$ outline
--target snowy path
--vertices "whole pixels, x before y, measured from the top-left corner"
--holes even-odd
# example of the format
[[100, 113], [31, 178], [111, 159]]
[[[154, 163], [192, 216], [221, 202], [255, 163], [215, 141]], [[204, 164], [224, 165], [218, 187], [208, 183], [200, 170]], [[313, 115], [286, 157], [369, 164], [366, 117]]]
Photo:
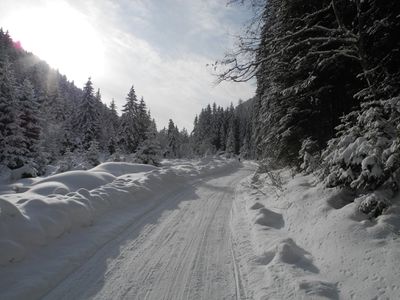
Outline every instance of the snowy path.
[[205, 180], [187, 186], [172, 197], [164, 200], [161, 205], [147, 213], [115, 239], [107, 243], [85, 263], [46, 295], [44, 299], [216, 299], [238, 299], [242, 293], [240, 280], [234, 260], [229, 222], [234, 193], [235, 185], [253, 170], [245, 167], [229, 175], [210, 180]]

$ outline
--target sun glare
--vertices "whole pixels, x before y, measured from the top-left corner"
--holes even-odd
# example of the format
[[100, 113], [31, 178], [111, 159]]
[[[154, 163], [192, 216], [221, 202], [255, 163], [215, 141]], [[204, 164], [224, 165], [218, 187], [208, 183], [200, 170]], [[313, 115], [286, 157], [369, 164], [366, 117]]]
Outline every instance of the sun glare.
[[66, 3], [57, 1], [40, 7], [30, 7], [25, 10], [15, 11], [4, 20], [5, 29], [9, 30], [14, 40], [19, 40], [23, 48], [28, 51], [32, 52], [50, 64], [53, 68], [57, 68], [71, 80], [75, 80], [79, 86], [87, 80], [88, 76], [95, 76], [103, 73], [104, 53], [102, 42], [100, 36], [85, 16]]

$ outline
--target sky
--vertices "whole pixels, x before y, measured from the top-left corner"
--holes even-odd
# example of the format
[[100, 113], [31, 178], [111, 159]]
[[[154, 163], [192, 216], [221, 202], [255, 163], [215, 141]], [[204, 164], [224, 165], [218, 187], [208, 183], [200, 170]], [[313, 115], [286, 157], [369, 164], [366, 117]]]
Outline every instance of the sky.
[[17, 0], [0, 0], [0, 27], [9, 31], [12, 38], [16, 41], [20, 41], [24, 49], [35, 54], [65, 75], [79, 87], [82, 87], [90, 75], [96, 89], [100, 88], [103, 102], [109, 103], [113, 98], [120, 110], [132, 84], [138, 97], [143, 97], [157, 123], [159, 129], [166, 126], [171, 117], [180, 128], [192, 129], [195, 115], [209, 103], [215, 102], [224, 107], [241, 99], [246, 100], [254, 96], [255, 82], [241, 83], [224, 82], [218, 85], [215, 84], [216, 79], [210, 66], [215, 60], [223, 58], [225, 52], [232, 48], [236, 40], [235, 36], [240, 33], [252, 13], [243, 5], [227, 5], [227, 0]]

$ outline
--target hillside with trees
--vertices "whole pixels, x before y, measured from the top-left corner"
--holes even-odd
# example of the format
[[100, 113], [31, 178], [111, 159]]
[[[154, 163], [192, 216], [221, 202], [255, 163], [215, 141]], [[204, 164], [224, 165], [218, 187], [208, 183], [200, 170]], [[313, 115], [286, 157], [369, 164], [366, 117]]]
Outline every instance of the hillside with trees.
[[0, 152], [0, 163], [11, 169], [25, 168], [28, 176], [43, 175], [48, 164], [59, 164], [59, 171], [65, 171], [77, 166], [86, 168], [98, 165], [101, 154], [115, 160], [122, 154], [129, 155], [140, 149], [141, 155], [139, 160], [148, 161], [145, 152], [154, 156], [151, 160], [154, 165], [158, 163], [161, 151], [157, 138], [157, 129], [143, 98], [139, 100], [133, 86], [129, 90], [120, 117], [113, 99], [109, 106], [103, 103], [100, 90], [95, 91], [90, 77], [82, 89], [77, 88], [74, 83], [34, 55], [23, 50], [18, 43], [14, 43], [8, 32], [0, 31], [0, 135], [1, 139]]

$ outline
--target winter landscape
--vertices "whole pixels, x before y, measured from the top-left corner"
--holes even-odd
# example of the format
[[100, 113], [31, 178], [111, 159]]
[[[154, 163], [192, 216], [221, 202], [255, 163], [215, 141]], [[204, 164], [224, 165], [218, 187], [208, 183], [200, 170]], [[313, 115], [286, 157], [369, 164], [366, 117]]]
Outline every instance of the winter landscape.
[[56, 1], [0, 0], [0, 299], [340, 299], [400, 299], [400, 2], [371, 0], [208, 0]]

